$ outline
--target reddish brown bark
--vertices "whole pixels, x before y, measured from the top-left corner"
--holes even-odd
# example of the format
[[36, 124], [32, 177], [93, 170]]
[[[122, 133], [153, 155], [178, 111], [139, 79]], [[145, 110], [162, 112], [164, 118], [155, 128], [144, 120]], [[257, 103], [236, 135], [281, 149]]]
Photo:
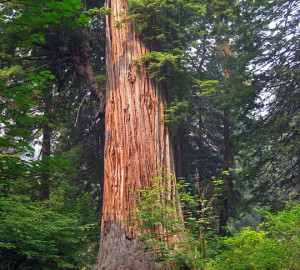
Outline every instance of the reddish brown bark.
[[131, 199], [133, 195], [131, 190], [139, 190], [149, 185], [148, 179], [158, 177], [157, 170], [164, 166], [168, 174], [174, 174], [173, 157], [168, 129], [163, 121], [166, 98], [165, 92], [159, 87], [158, 83], [147, 75], [145, 66], [137, 67], [132, 64], [132, 60], [138, 59], [150, 51], [135, 33], [135, 27], [133, 22], [127, 19], [118, 26], [115, 22], [120, 22], [126, 18], [125, 16], [128, 11], [128, 4], [126, 0], [106, 0], [106, 7], [111, 9], [111, 15], [106, 17], [106, 36], [107, 40], [106, 57], [107, 86], [106, 99], [105, 130], [104, 182], [102, 228], [100, 249], [94, 269], [156, 269], [148, 254], [144, 253], [136, 239], [137, 233], [133, 227], [125, 224], [130, 212], [134, 211], [134, 205], [135, 201]]

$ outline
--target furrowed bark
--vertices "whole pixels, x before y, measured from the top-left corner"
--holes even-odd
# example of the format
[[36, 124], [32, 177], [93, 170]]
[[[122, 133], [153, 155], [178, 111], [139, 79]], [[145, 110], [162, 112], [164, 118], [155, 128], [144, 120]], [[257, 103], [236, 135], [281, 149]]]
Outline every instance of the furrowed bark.
[[[137, 240], [138, 232], [134, 230], [134, 226], [126, 224], [130, 214], [134, 212], [137, 201], [132, 199], [132, 190], [140, 190], [149, 185], [149, 178], [155, 178], [160, 174], [156, 171], [164, 166], [167, 174], [174, 174], [174, 166], [172, 148], [168, 128], [162, 120], [164, 116], [164, 109], [166, 102], [166, 95], [157, 82], [149, 77], [144, 66], [134, 66], [131, 60], [137, 60], [144, 54], [150, 53], [148, 49], [135, 33], [134, 23], [126, 18], [128, 11], [128, 4], [126, 0], [106, 0], [106, 7], [111, 9], [111, 14], [106, 17], [106, 36], [107, 40], [106, 55], [106, 81], [107, 85], [106, 94], [104, 175], [103, 210], [100, 248], [94, 270], [104, 269], [108, 270], [123, 269], [156, 269], [150, 255], [143, 251], [141, 244]], [[173, 180], [165, 185], [175, 184], [175, 176]], [[117, 22], [122, 22], [121, 24], [117, 26]]]

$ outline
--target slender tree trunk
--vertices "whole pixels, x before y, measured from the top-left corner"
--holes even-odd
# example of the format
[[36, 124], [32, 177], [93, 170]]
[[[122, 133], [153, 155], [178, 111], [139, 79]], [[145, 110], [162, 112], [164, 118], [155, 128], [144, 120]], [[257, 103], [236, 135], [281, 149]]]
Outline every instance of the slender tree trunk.
[[[219, 229], [219, 236], [227, 236], [228, 214], [228, 206], [229, 186], [229, 174], [224, 172], [223, 177], [223, 192], [221, 198], [221, 203]], [[224, 108], [223, 115], [223, 148], [224, 146], [223, 153], [223, 171], [229, 172], [230, 166], [230, 138], [229, 140], [230, 133], [229, 112], [228, 108]], [[225, 44], [224, 56], [225, 58], [225, 82], [230, 78], [230, 72], [228, 68], [228, 58], [230, 55], [230, 50], [229, 41], [227, 40]]]
[[183, 178], [187, 180], [188, 176], [188, 170], [187, 166], [188, 162], [188, 154], [189, 156], [188, 149], [187, 128], [185, 124], [184, 123], [180, 123], [178, 127], [176, 136], [175, 137], [175, 159], [176, 175], [177, 179], [179, 178]]
[[[44, 106], [44, 116], [48, 118], [46, 122], [43, 127], [43, 133], [42, 146], [41, 153], [42, 157], [42, 161], [45, 162], [45, 165], [48, 165], [46, 160], [50, 155], [51, 140], [51, 136], [52, 130], [49, 124], [50, 117], [51, 113], [51, 91], [48, 87], [46, 90], [45, 88], [43, 92]], [[43, 201], [49, 198], [49, 195], [50, 191], [49, 186], [50, 178], [48, 170], [50, 168], [46, 168], [41, 174], [40, 195], [40, 200]]]
[[[229, 176], [226, 172], [223, 175], [223, 192], [221, 198], [220, 220], [219, 225], [219, 235], [221, 236], [225, 236], [227, 235], [228, 213], [228, 206], [229, 184]], [[223, 134], [223, 142], [224, 146], [223, 155], [223, 171], [227, 171], [228, 173], [230, 166], [230, 147], [229, 134], [230, 136], [229, 127], [228, 113], [225, 109], [224, 112], [224, 116], [223, 123], [224, 127]]]
[[176, 176], [179, 177], [177, 178], [182, 177], [182, 148], [181, 135], [178, 129], [175, 139], [175, 150], [176, 172]]
[[183, 127], [183, 123], [180, 123], [177, 129], [177, 133], [175, 137], [175, 158], [176, 176], [182, 178], [186, 177], [185, 176], [185, 164], [183, 158], [184, 151], [185, 149], [183, 148], [185, 141], [185, 133]]
[[[40, 194], [40, 200], [43, 201], [49, 198], [50, 189], [49, 188], [50, 177], [49, 176], [48, 168], [42, 172], [41, 175]], [[49, 127], [48, 123], [44, 126], [43, 130], [42, 149], [42, 160], [45, 161], [45, 158], [50, 156], [50, 144], [51, 130]]]
[[199, 186], [200, 187], [203, 181], [203, 170], [204, 172], [203, 163], [204, 165], [203, 156], [203, 121], [202, 117], [203, 111], [201, 103], [202, 103], [201, 96], [199, 99], [199, 134], [200, 140], [198, 145], [199, 149], [199, 175], [198, 179], [199, 183], [198, 182]]
[[178, 134], [180, 138], [180, 152], [181, 156], [180, 161], [180, 174], [177, 174], [177, 171], [176, 174], [177, 178], [180, 177], [186, 179], [184, 180], [188, 180], [188, 174], [189, 176], [188, 169], [189, 155], [190, 155], [189, 151], [188, 134], [188, 126], [183, 123], [179, 126], [178, 130]]
[[188, 180], [189, 173], [188, 169], [189, 159], [190, 154], [189, 151], [188, 134], [188, 130], [187, 132], [186, 128], [182, 136], [181, 145], [181, 157], [182, 155], [181, 162], [181, 173], [182, 173], [181, 177], [182, 177], [186, 180]]
[[124, 269], [155, 269], [154, 263], [150, 260], [150, 256], [142, 250], [141, 245], [136, 239], [138, 235], [134, 228], [125, 223], [130, 213], [134, 212], [134, 206], [137, 202], [132, 199], [132, 190], [142, 189], [149, 185], [149, 179], [159, 176], [157, 170], [164, 166], [168, 174], [174, 174], [174, 164], [170, 138], [168, 129], [162, 119], [164, 115], [164, 108], [166, 101], [166, 95], [155, 80], [150, 79], [146, 72], [146, 67], [134, 67], [131, 61], [139, 58], [150, 51], [135, 33], [135, 27], [133, 22], [127, 19], [117, 27], [116, 22], [124, 21], [124, 16], [128, 11], [128, 5], [127, 0], [106, 0], [106, 7], [111, 9], [111, 15], [106, 17], [106, 36], [107, 40], [106, 55], [107, 88], [106, 97], [105, 130], [104, 182], [103, 203], [103, 210], [100, 248], [96, 263], [93, 269], [119, 270]]

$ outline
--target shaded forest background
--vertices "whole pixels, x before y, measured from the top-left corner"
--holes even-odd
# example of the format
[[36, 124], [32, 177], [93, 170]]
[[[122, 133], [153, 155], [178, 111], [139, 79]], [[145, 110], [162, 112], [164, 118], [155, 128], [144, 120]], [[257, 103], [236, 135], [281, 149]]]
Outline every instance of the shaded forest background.
[[[135, 20], [137, 33], [153, 51], [136, 60], [131, 65], [145, 65], [152, 79], [158, 81], [168, 94], [168, 104], [165, 118], [160, 120], [168, 124], [172, 134], [177, 178], [184, 179], [181, 188], [191, 201], [185, 197], [184, 215], [189, 237], [187, 242], [193, 243], [193, 252], [183, 258], [169, 256], [164, 246], [165, 265], [179, 269], [298, 269], [299, 235], [299, 122], [300, 116], [299, 65], [300, 61], [299, 22], [300, 5], [298, 1], [278, 0], [271, 1], [195, 0], [129, 0], [130, 14], [124, 14], [124, 20]], [[1, 0], [0, 5], [0, 61], [0, 135], [1, 162], [0, 203], [0, 269], [92, 269], [99, 245], [102, 199], [104, 144], [105, 49], [105, 16], [111, 11], [104, 8], [104, 1], [83, 0], [41, 1], [36, 0], [10, 1]], [[121, 28], [123, 21], [115, 21]], [[263, 208], [267, 212], [254, 210]], [[149, 216], [146, 209], [140, 208]]]

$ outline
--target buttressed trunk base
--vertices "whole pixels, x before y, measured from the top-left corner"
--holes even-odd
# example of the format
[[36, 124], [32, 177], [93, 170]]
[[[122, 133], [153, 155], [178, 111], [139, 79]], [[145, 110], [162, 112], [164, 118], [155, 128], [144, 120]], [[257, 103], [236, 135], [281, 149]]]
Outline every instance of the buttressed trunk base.
[[104, 230], [101, 234], [100, 249], [97, 259], [97, 261], [93, 269], [111, 269], [126, 270], [130, 269], [139, 270], [145, 270], [158, 269], [151, 257], [152, 254], [145, 252], [143, 246], [136, 239], [132, 239], [130, 234], [126, 231], [122, 225], [114, 220], [106, 220], [104, 226]]

